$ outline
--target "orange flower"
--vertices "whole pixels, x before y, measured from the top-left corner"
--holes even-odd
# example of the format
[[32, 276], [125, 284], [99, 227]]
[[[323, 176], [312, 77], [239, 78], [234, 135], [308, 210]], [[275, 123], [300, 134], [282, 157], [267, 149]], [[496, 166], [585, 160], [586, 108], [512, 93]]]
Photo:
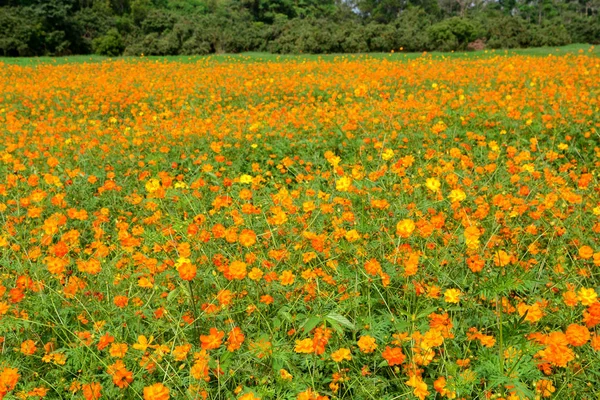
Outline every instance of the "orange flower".
[[245, 278], [247, 274], [246, 263], [239, 261], [233, 261], [229, 266], [229, 273], [232, 279], [241, 280]]
[[591, 304], [583, 314], [583, 319], [589, 329], [590, 328], [600, 324], [600, 302], [596, 302]]
[[509, 265], [511, 261], [511, 256], [503, 250], [498, 250], [495, 254], [493, 258], [495, 266], [503, 267]]
[[215, 328], [210, 328], [210, 335], [201, 335], [200, 338], [201, 344], [201, 348], [205, 350], [216, 349], [220, 347], [225, 333]]
[[119, 295], [114, 297], [113, 302], [117, 307], [122, 308], [123, 308], [128, 305], [129, 300], [130, 299], [126, 296]]
[[424, 334], [421, 341], [420, 347], [425, 350], [428, 350], [435, 347], [442, 345], [444, 341], [444, 337], [442, 336], [441, 332], [435, 329], [431, 329]]
[[313, 341], [310, 337], [306, 339], [300, 340], [296, 340], [295, 352], [298, 353], [310, 354], [314, 352]]
[[382, 353], [383, 358], [387, 361], [389, 366], [400, 365], [405, 361], [406, 357], [403, 352], [401, 348], [397, 347], [391, 347], [387, 346]]
[[447, 389], [447, 381], [445, 377], [440, 377], [434, 381], [434, 389], [442, 396], [448, 397], [448, 398], [452, 399], [456, 398], [456, 393], [453, 391]]
[[86, 400], [96, 400], [101, 398], [101, 384], [96, 382], [94, 382], [89, 384], [85, 384], [82, 386], [84, 399]]
[[113, 383], [120, 388], [124, 388], [128, 387], [133, 380], [133, 376], [132, 372], [128, 371], [125, 365], [122, 360], [118, 360], [113, 364], [109, 365], [107, 368], [107, 373], [112, 376]]
[[113, 357], [118, 358], [123, 358], [127, 352], [128, 350], [128, 345], [124, 343], [115, 343], [113, 344], [112, 344], [109, 350], [109, 354]]
[[419, 254], [414, 252], [411, 252], [408, 256], [408, 258], [404, 260], [404, 276], [407, 277], [413, 276], [417, 274], [418, 270], [418, 266], [420, 258]]
[[409, 379], [406, 383], [407, 386], [413, 387], [413, 394], [421, 400], [425, 399], [429, 393], [427, 385], [419, 376], [415, 375], [411, 375]]
[[571, 345], [576, 347], [581, 346], [587, 343], [590, 339], [591, 335], [587, 327], [576, 324], [570, 324], [567, 328], [565, 333], [567, 340]]
[[172, 352], [171, 354], [175, 360], [180, 361], [182, 361], [186, 359], [191, 349], [191, 344], [186, 344], [184, 345], [176, 346]]
[[546, 379], [542, 379], [538, 381], [537, 381], [535, 387], [536, 385], [536, 392], [540, 394], [541, 394], [542, 397], [546, 398], [551, 397], [554, 392], [556, 391], [556, 389], [553, 384], [552, 381]]
[[286, 271], [283, 271], [279, 279], [281, 284], [284, 286], [287, 286], [293, 284], [295, 279], [295, 275], [289, 270], [284, 270]]
[[565, 292], [564, 292], [562, 297], [565, 304], [569, 307], [575, 307], [578, 303], [577, 295], [574, 291], [570, 290]]
[[94, 275], [98, 274], [101, 270], [101, 264], [99, 260], [94, 259], [90, 259], [85, 261], [83, 260], [78, 260], [77, 263], [78, 270], [89, 274]]
[[102, 351], [104, 349], [110, 344], [113, 342], [114, 342], [114, 337], [109, 334], [110, 333], [106, 333], [101, 337], [100, 338], [97, 346], [98, 350]]
[[247, 392], [239, 397], [238, 400], [261, 400], [261, 398], [256, 396], [255, 396], [253, 392]]
[[594, 334], [591, 338], [591, 347], [596, 351], [600, 351], [600, 335], [598, 335]]
[[467, 265], [472, 272], [476, 273], [481, 271], [485, 265], [485, 261], [478, 255], [470, 256], [467, 260]]
[[315, 354], [320, 355], [325, 352], [325, 347], [327, 344], [332, 333], [332, 330], [327, 328], [321, 327], [317, 327], [314, 331], [313, 343], [313, 347]]
[[170, 389], [165, 386], [161, 383], [155, 383], [154, 385], [148, 386], [143, 389], [143, 396], [144, 400], [168, 400], [170, 397]]
[[25, 340], [21, 345], [20, 352], [24, 354], [25, 355], [32, 355], [35, 353], [37, 349], [33, 340]]
[[564, 367], [575, 358], [575, 354], [568, 346], [569, 343], [565, 334], [561, 332], [552, 332], [547, 336], [545, 341], [546, 347], [535, 355], [544, 362], [560, 367]]
[[233, 299], [233, 294], [230, 290], [226, 289], [225, 289], [218, 291], [216, 298], [219, 303], [223, 306], [227, 306], [231, 304]]
[[585, 245], [580, 247], [578, 252], [580, 257], [583, 259], [587, 259], [592, 258], [592, 257], [594, 254], [594, 250], [589, 246]]
[[226, 342], [228, 351], [232, 352], [240, 348], [245, 339], [245, 336], [242, 331], [239, 327], [235, 327], [229, 332], [228, 337]]
[[193, 280], [196, 276], [197, 272], [197, 267], [188, 262], [185, 262], [180, 264], [177, 268], [179, 275], [182, 280], [189, 281]]
[[376, 339], [371, 336], [368, 335], [364, 335], [358, 340], [357, 345], [358, 345], [360, 350], [364, 353], [371, 353], [377, 348]]
[[328, 400], [328, 397], [324, 396], [319, 396], [318, 392], [316, 392], [309, 388], [305, 391], [302, 392], [297, 395], [296, 400]]
[[367, 261], [366, 260], [364, 267], [367, 273], [374, 276], [379, 274], [381, 271], [381, 266], [379, 262], [375, 259], [373, 258]]
[[150, 336], [150, 338], [148, 338], [144, 335], [140, 335], [139, 334], [137, 343], [135, 343], [132, 347], [137, 350], [144, 352], [150, 347], [150, 348], [154, 348], [155, 346], [150, 344], [154, 341], [154, 336]]
[[243, 229], [240, 234], [238, 240], [240, 244], [246, 247], [250, 247], [255, 244], [257, 240], [257, 236], [255, 232], [249, 229]]
[[192, 377], [198, 380], [202, 380], [209, 381], [209, 366], [210, 358], [205, 349], [201, 351], [194, 353], [194, 363], [190, 370], [190, 373]]
[[517, 305], [517, 309], [519, 316], [523, 316], [527, 313], [524, 320], [533, 323], [537, 322], [542, 319], [545, 315], [539, 303], [536, 303], [530, 306], [522, 302]]
[[4, 397], [6, 394], [14, 389], [20, 377], [19, 373], [17, 368], [9, 368], [7, 367], [0, 371], [0, 399]]

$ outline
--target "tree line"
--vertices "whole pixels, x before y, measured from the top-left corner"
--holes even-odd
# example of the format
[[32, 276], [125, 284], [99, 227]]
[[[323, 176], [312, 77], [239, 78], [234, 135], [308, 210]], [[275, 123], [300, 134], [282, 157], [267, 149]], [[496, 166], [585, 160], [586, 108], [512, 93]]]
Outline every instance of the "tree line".
[[227, 52], [260, 51], [275, 53], [347, 53], [366, 52], [454, 50], [556, 46], [572, 43], [600, 43], [600, 0], [0, 0], [0, 56], [27, 56], [84, 54], [119, 55], [196, 55]]

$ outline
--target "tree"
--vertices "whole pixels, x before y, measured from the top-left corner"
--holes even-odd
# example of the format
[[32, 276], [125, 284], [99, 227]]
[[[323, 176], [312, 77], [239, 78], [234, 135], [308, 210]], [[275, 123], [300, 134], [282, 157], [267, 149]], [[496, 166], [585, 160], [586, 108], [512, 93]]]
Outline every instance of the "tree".
[[380, 23], [386, 24], [396, 19], [403, 9], [404, 10], [409, 4], [404, 0], [360, 0], [358, 3], [358, 7], [362, 15], [370, 20]]

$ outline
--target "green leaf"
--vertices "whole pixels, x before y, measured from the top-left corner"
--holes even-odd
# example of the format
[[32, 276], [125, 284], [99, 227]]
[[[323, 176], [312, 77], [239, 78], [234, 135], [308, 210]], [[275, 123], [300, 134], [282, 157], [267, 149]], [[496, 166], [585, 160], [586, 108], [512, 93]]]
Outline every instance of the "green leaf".
[[281, 310], [277, 313], [282, 316], [286, 321], [291, 323], [293, 320], [292, 315], [287, 311]]
[[170, 303], [177, 298], [180, 292], [179, 288], [176, 288], [170, 292], [169, 293], [167, 296], [167, 303]]
[[326, 317], [326, 319], [330, 322], [335, 322], [351, 330], [356, 330], [356, 326], [345, 317], [338, 313], [334, 312], [330, 312]]
[[438, 309], [438, 307], [430, 307], [418, 313], [415, 318], [418, 320], [422, 318], [427, 316]]
[[301, 327], [302, 328], [303, 328], [305, 332], [309, 332], [313, 329], [320, 323], [322, 322], [322, 319], [318, 317], [315, 316], [311, 316], [313, 317], [310, 317], [305, 321]]
[[333, 320], [328, 319], [328, 321], [333, 328], [339, 333], [337, 334], [343, 335], [343, 330], [342, 326]]

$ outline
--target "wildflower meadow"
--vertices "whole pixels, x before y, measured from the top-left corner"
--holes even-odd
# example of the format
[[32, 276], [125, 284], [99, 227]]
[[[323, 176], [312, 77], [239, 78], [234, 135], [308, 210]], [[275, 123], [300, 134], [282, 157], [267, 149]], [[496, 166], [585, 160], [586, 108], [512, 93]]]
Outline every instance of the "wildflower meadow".
[[600, 57], [584, 50], [564, 55], [477, 54], [464, 57], [439, 55], [294, 57], [268, 60], [244, 56], [183, 59], [137, 58], [95, 62], [18, 64], [0, 63], [0, 399], [298, 399], [599, 399], [600, 391]]

